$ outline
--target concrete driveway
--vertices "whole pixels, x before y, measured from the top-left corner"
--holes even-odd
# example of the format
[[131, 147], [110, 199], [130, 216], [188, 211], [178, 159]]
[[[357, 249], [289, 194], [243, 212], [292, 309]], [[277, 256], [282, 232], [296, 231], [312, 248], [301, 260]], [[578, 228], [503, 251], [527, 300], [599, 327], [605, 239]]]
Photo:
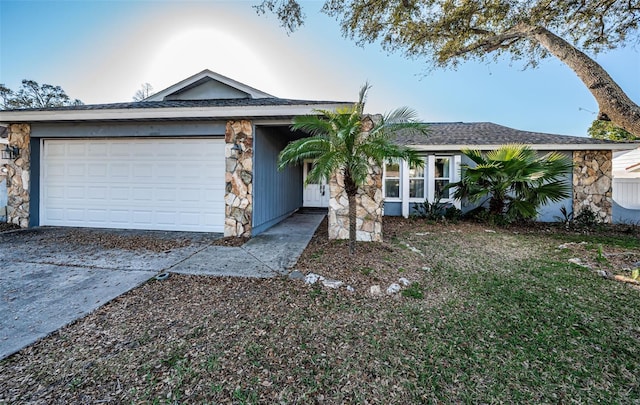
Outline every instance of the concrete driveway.
[[[0, 233], [0, 359], [7, 357], [43, 337], [87, 314], [116, 297], [145, 282], [159, 273], [167, 272], [224, 276], [271, 277], [288, 272], [308, 243], [324, 215], [312, 214], [295, 214], [266, 232], [252, 239], [242, 247], [212, 246], [213, 241], [221, 234], [174, 232], [105, 230], [68, 228], [38, 228], [4, 233]], [[109, 243], [113, 240], [125, 242], [125, 246]], [[150, 245], [154, 250], [146, 249], [144, 245]]]

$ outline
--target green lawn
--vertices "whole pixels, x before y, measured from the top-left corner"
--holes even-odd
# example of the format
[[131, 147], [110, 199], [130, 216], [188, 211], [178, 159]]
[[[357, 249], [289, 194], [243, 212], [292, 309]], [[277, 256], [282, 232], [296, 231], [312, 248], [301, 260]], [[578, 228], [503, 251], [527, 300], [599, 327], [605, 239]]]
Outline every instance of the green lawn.
[[[236, 280], [172, 275], [167, 281], [148, 283], [49, 338], [0, 363], [0, 402], [105, 403], [632, 403], [640, 403], [640, 289], [600, 277], [595, 270], [568, 263], [575, 256], [613, 272], [625, 261], [640, 262], [640, 245], [637, 233], [609, 235], [558, 235], [555, 231], [522, 233], [494, 228], [495, 233], [475, 224], [435, 225], [417, 221], [397, 223], [385, 242], [366, 251], [372, 263], [386, 263], [383, 267], [334, 259], [332, 267], [324, 268], [319, 259], [347, 251], [344, 243], [311, 243], [299, 265], [312, 264], [320, 273], [355, 274], [362, 285], [379, 283], [405, 276], [415, 283], [396, 296], [371, 297], [362, 287], [351, 293], [286, 280]], [[559, 243], [584, 242], [575, 248], [557, 249]], [[421, 252], [407, 250], [406, 243]], [[334, 263], [342, 261], [339, 271]]]

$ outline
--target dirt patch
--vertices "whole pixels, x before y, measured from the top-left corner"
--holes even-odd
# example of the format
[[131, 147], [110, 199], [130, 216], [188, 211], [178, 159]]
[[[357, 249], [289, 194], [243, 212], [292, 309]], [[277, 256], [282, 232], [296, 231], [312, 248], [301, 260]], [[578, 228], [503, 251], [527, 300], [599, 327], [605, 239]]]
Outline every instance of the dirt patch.
[[19, 225], [4, 222], [0, 222], [0, 232], [2, 232], [20, 229]]
[[214, 240], [211, 245], [220, 246], [235, 247], [239, 247], [245, 244], [250, 238], [246, 237], [225, 237]]
[[[502, 229], [494, 230], [486, 225], [470, 222], [463, 222], [452, 224], [432, 223], [419, 219], [395, 217], [384, 217], [384, 243], [359, 243], [354, 257], [349, 257], [347, 241], [328, 241], [327, 223], [325, 219], [298, 261], [296, 268], [304, 273], [316, 273], [326, 278], [343, 281], [347, 285], [354, 287], [356, 294], [368, 294], [370, 287], [378, 284], [385, 290], [390, 284], [397, 283], [401, 276], [411, 282], [419, 282], [424, 284], [433, 279], [430, 275], [440, 268], [452, 266], [472, 272], [480, 271], [490, 264], [495, 268], [497, 263], [519, 261], [534, 258], [546, 249], [536, 240], [523, 240], [516, 231]], [[442, 285], [438, 287], [436, 279], [433, 285], [426, 286], [434, 289], [454, 287]], [[484, 255], [468, 255], [467, 251], [483, 251]]]
[[164, 252], [188, 246], [193, 242], [188, 238], [160, 237], [156, 235], [144, 234], [120, 234], [115, 231], [105, 231], [89, 229], [80, 229], [74, 228], [63, 232], [58, 239], [62, 243], [95, 246], [105, 249], [117, 249], [133, 251], [143, 249], [154, 252]]

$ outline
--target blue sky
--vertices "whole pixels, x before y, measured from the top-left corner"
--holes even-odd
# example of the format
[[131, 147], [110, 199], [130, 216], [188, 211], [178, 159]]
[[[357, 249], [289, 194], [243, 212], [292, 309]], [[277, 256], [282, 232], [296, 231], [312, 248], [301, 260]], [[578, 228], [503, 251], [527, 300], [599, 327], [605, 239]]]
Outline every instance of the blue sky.
[[[142, 83], [149, 82], [157, 91], [207, 68], [279, 97], [304, 99], [346, 101], [355, 100], [360, 87], [366, 81], [372, 83], [366, 111], [376, 113], [407, 105], [416, 109], [421, 119], [428, 122], [455, 121], [489, 121], [525, 130], [584, 136], [597, 110], [596, 102], [570, 69], [555, 59], [544, 60], [538, 69], [523, 70], [519, 64], [511, 66], [507, 60], [497, 63], [465, 63], [456, 70], [428, 70], [424, 61], [407, 59], [399, 54], [388, 55], [375, 44], [361, 48], [342, 37], [337, 22], [319, 12], [322, 1], [304, 1], [307, 20], [303, 28], [288, 36], [273, 17], [257, 15], [251, 6], [261, 1], [119, 1], [20, 1], [0, 0], [0, 83], [17, 90], [23, 78], [59, 85], [71, 96], [88, 104], [129, 101]], [[640, 102], [640, 49], [628, 47], [600, 55], [596, 58], [634, 101]]]

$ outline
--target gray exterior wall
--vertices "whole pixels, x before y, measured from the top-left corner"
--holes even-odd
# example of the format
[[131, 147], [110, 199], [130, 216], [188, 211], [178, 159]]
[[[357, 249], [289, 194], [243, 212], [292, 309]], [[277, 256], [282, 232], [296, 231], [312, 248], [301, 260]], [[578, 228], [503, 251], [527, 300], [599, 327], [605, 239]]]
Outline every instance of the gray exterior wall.
[[629, 224], [640, 225], [640, 210], [627, 209], [621, 206], [614, 201], [613, 200], [612, 209], [612, 222], [619, 224]]
[[6, 222], [7, 218], [6, 217], [7, 195], [7, 187], [6, 177], [2, 176], [4, 177], [0, 177], [0, 222]]
[[31, 227], [40, 225], [39, 219], [40, 207], [40, 176], [41, 172], [40, 168], [41, 144], [40, 140], [32, 137], [30, 140], [31, 155], [30, 166], [31, 173], [30, 174], [29, 197], [30, 201], [29, 210], [29, 226]]
[[303, 195], [302, 167], [289, 167], [282, 171], [277, 171], [277, 158], [279, 153], [287, 144], [291, 138], [291, 134], [280, 127], [259, 127], [255, 127], [254, 146], [253, 191], [254, 199], [252, 236], [257, 235], [283, 219], [302, 206]]
[[226, 122], [203, 121], [163, 122], [150, 121], [137, 123], [70, 123], [48, 124], [33, 124], [31, 130], [31, 138], [76, 138], [109, 137], [169, 137], [192, 136], [224, 136], [225, 132]]
[[232, 87], [216, 81], [214, 80], [207, 80], [195, 86], [165, 97], [165, 100], [192, 100], [215, 99], [224, 99], [249, 98], [248, 94]]
[[[558, 202], [550, 202], [546, 205], [540, 207], [537, 220], [541, 222], [556, 222], [561, 215], [560, 210], [563, 206], [566, 208], [568, 213], [573, 213], [573, 193], [572, 191], [570, 197]], [[565, 177], [566, 182], [573, 191], [573, 173], [569, 172]], [[571, 151], [567, 151], [565, 152], [559, 152], [571, 160], [573, 155]], [[545, 153], [539, 153], [542, 155]]]
[[384, 216], [401, 216], [402, 214], [402, 206], [401, 202], [384, 202]]

